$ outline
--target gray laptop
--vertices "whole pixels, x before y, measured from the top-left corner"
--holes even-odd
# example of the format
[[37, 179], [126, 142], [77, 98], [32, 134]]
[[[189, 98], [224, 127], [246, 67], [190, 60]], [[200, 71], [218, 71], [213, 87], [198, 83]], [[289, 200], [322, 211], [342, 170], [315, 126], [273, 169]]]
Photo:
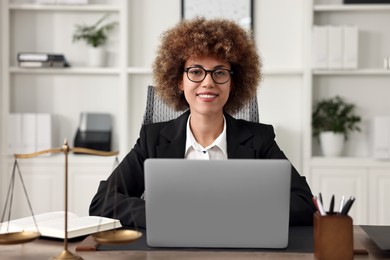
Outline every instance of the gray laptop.
[[146, 230], [148, 247], [192, 247], [225, 248], [285, 248], [288, 244], [291, 165], [287, 160], [253, 160], [247, 159], [209, 160], [159, 159], [147, 159], [144, 164], [145, 170]]

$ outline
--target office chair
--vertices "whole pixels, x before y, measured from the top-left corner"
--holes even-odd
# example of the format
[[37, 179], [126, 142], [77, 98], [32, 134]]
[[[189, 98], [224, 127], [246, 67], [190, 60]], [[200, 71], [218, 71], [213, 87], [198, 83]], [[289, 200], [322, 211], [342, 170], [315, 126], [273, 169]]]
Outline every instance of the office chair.
[[[156, 95], [154, 86], [148, 86], [147, 95], [147, 100], [146, 107], [143, 119], [143, 124], [146, 124], [171, 120], [181, 115], [184, 111], [176, 111], [172, 108], [165, 104], [163, 100], [157, 95]], [[257, 97], [255, 96], [252, 100], [245, 105], [242, 109], [232, 116], [239, 119], [243, 119], [254, 122], [259, 122], [259, 117]]]

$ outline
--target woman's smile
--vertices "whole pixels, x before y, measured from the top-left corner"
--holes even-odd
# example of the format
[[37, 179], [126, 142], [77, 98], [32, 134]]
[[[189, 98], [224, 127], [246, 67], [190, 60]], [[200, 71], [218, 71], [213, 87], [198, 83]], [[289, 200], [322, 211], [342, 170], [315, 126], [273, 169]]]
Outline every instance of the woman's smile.
[[219, 95], [215, 93], [209, 92], [202, 92], [204, 93], [200, 93], [196, 94], [198, 98], [202, 101], [207, 102], [211, 102], [215, 100]]

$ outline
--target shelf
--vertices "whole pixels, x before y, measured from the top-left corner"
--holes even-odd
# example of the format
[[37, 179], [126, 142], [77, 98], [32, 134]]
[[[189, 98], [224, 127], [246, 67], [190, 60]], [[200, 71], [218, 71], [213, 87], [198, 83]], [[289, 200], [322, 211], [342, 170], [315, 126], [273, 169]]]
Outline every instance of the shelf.
[[313, 75], [317, 75], [319, 76], [323, 75], [336, 76], [340, 75], [341, 76], [351, 76], [349, 75], [358, 76], [390, 76], [390, 70], [382, 69], [364, 69], [344, 70], [336, 70], [332, 69], [326, 70], [319, 70], [317, 69], [312, 71]]
[[[297, 75], [299, 76], [303, 74], [303, 70], [301, 69], [280, 68], [275, 68], [269, 69], [266, 68], [262, 70], [263, 75], [273, 75], [277, 76], [290, 75]], [[151, 68], [143, 67], [128, 67], [127, 69], [127, 73], [130, 74], [144, 74], [151, 75], [153, 72]]]
[[313, 157], [310, 161], [310, 166], [336, 167], [390, 167], [390, 159], [388, 160], [381, 160], [372, 158], [364, 157]]
[[17, 74], [49, 74], [70, 75], [74, 74], [79, 75], [114, 75], [119, 74], [120, 71], [119, 68], [110, 68], [106, 67], [98, 68], [80, 67], [60, 68], [27, 68], [11, 67], [10, 69], [10, 73]]
[[347, 4], [343, 5], [338, 4], [334, 5], [318, 5], [314, 6], [314, 11], [316, 12], [341, 11], [339, 12], [350, 11], [354, 11], [352, 12], [359, 11], [390, 11], [390, 5], [372, 4]]
[[21, 11], [25, 10], [32, 11], [58, 11], [65, 12], [70, 11], [75, 12], [73, 11], [88, 12], [118, 12], [120, 11], [120, 7], [115, 5], [101, 5], [103, 4], [97, 5], [90, 4], [84, 5], [60, 5], [52, 4], [54, 5], [33, 4], [10, 4], [9, 7], [10, 10]]
[[282, 68], [281, 68], [264, 68], [262, 72], [264, 76], [265, 75], [276, 76], [280, 76], [287, 75], [285, 76], [294, 75], [301, 76], [303, 73], [303, 69]]
[[127, 73], [130, 74], [144, 74], [149, 75], [149, 74], [151, 75], [152, 74], [152, 70], [151, 68], [143, 67], [128, 67], [127, 69]]

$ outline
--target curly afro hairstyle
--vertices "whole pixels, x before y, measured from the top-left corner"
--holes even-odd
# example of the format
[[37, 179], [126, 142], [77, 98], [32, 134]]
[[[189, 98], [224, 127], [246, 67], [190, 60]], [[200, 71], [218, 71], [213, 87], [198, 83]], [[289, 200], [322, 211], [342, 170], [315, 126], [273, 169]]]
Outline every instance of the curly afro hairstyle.
[[189, 106], [182, 92], [179, 87], [182, 82], [185, 62], [191, 58], [207, 55], [213, 56], [226, 61], [231, 65], [231, 70], [233, 71], [229, 98], [224, 108], [225, 112], [234, 114], [248, 102], [256, 93], [261, 77], [260, 71], [262, 66], [253, 38], [246, 30], [233, 21], [224, 19], [206, 19], [202, 17], [182, 21], [172, 28], [163, 33], [161, 43], [157, 52], [157, 56], [153, 65], [153, 73], [157, 94], [170, 106], [178, 111], [187, 109]]

